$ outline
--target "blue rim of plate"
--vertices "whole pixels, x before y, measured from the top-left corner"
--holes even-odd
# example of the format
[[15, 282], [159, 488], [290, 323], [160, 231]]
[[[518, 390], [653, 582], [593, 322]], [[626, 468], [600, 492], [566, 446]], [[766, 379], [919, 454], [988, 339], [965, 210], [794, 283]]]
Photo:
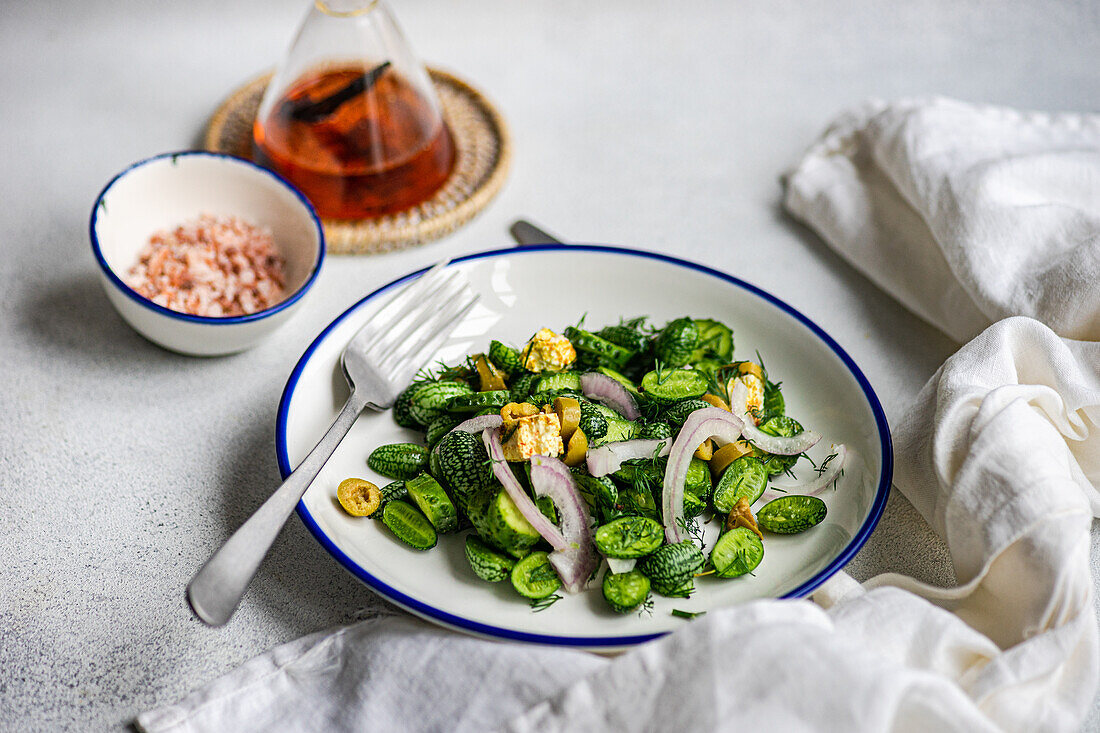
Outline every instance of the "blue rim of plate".
[[[893, 470], [892, 442], [886, 417], [876, 394], [863, 373], [843, 348], [814, 322], [788, 304], [763, 290], [738, 278], [702, 265], [667, 255], [628, 248], [602, 245], [547, 244], [484, 251], [453, 259], [452, 264], [504, 256], [521, 256], [528, 253], [554, 251], [584, 251], [647, 258], [706, 274], [748, 291], [785, 312], [807, 327], [840, 358], [862, 389], [875, 418], [882, 454], [881, 477], [868, 516], [846, 547], [827, 566], [796, 588], [784, 594], [779, 598], [797, 598], [807, 595], [844, 567], [867, 541], [882, 515], [889, 493]], [[323, 532], [301, 500], [297, 507], [298, 516], [323, 547], [343, 566], [381, 596], [418, 615], [444, 625], [478, 635], [507, 640], [585, 648], [606, 648], [630, 646], [661, 637], [670, 632], [614, 637], [566, 637], [517, 631], [479, 622], [449, 613], [410, 596], [380, 580], [353, 561]], [[350, 307], [325, 328], [307, 348], [290, 375], [279, 404], [276, 427], [276, 450], [280, 472], [284, 478], [291, 472], [286, 440], [289, 404], [304, 367], [316, 349], [334, 328], [366, 302], [426, 271], [426, 267], [382, 286]]]
[[[228, 154], [197, 150], [163, 153], [135, 162], [114, 176], [101, 190], [94, 202], [89, 222], [89, 235], [94, 256], [105, 276], [119, 291], [143, 307], [174, 319], [194, 323], [227, 325], [250, 322], [263, 319], [290, 307], [304, 296], [318, 278], [325, 258], [326, 246], [323, 226], [313, 206], [297, 188], [282, 176], [251, 161]], [[105, 211], [104, 198], [117, 181], [137, 169], [170, 157], [173, 162], [182, 157], [206, 157], [222, 159], [253, 169], [274, 179], [296, 196], [312, 219], [318, 235], [318, 253], [309, 276], [299, 288], [284, 300], [266, 309], [245, 315], [216, 317], [195, 315], [169, 309], [155, 303], [136, 292], [119, 277], [106, 261], [103, 255], [96, 230], [97, 222], [101, 209]]]

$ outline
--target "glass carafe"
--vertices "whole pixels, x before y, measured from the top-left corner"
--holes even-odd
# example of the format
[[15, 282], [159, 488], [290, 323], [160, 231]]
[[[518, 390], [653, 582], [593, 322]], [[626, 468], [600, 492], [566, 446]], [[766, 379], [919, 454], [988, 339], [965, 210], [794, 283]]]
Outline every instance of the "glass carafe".
[[322, 217], [338, 219], [365, 219], [401, 211], [430, 198], [448, 178], [455, 160], [454, 145], [429, 76], [409, 46], [384, 0], [315, 0], [287, 54], [266, 89], [253, 129], [255, 159], [289, 179], [307, 196]]

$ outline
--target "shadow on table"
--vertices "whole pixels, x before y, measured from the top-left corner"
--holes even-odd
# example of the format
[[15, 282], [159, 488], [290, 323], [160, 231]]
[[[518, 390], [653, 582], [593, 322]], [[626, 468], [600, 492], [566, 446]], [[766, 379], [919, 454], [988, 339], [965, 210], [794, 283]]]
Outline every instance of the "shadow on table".
[[20, 325], [47, 355], [71, 358], [90, 370], [100, 370], [114, 374], [139, 368], [143, 370], [162, 368], [168, 370], [178, 366], [178, 357], [148, 342], [125, 323], [109, 302], [97, 276], [90, 271], [64, 277], [40, 287], [22, 304]]
[[[139, 373], [144, 381], [178, 375], [183, 357], [148, 342], [125, 323], [110, 304], [95, 273], [86, 272], [48, 283], [21, 305], [20, 324], [45, 359], [63, 358], [81, 364], [81, 370], [95, 377], [101, 373], [113, 379]], [[245, 602], [259, 600], [273, 609], [283, 625], [299, 634], [353, 618], [361, 606], [378, 600], [334, 561], [309, 534], [296, 516], [292, 516], [250, 589]], [[225, 447], [229, 455], [210, 458], [224, 467], [218, 477], [220, 505], [215, 508], [224, 541], [282, 483], [270, 445], [277, 405], [273, 405], [241, 425], [237, 440]], [[216, 367], [226, 362], [198, 360], [187, 364]]]
[[[349, 623], [383, 602], [335, 562], [305, 528], [297, 516], [292, 516], [259, 570], [241, 604], [260, 603], [269, 611], [266, 615], [282, 629], [288, 637], [295, 637], [339, 624]], [[271, 448], [271, 427], [275, 422], [275, 405], [269, 415], [242, 430], [239, 441], [231, 448], [232, 455], [220, 465], [225, 467], [219, 477], [221, 504], [216, 509], [216, 515], [221, 524], [221, 539], [226, 539], [266, 500], [282, 482]]]

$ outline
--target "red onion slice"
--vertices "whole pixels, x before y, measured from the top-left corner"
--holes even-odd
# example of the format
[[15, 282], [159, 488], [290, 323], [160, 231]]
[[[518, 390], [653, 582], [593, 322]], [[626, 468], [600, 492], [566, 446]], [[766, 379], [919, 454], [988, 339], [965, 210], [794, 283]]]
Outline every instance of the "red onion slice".
[[669, 455], [672, 443], [671, 439], [636, 439], [624, 441], [608, 443], [588, 451], [586, 457], [586, 465], [591, 476], [599, 477], [612, 473], [620, 468], [623, 462], [633, 459], [644, 458], [652, 458], [655, 453], [659, 456]]
[[843, 444], [832, 444], [831, 452], [837, 454], [829, 462], [824, 471], [817, 475], [809, 481], [801, 483], [775, 482], [763, 493], [759, 500], [765, 503], [781, 496], [792, 494], [812, 496], [817, 496], [834, 483], [839, 477], [848, 455], [848, 448]]
[[599, 557], [594, 549], [591, 517], [586, 503], [579, 493], [569, 468], [557, 458], [536, 455], [531, 457], [531, 483], [536, 496], [547, 496], [553, 501], [561, 519], [561, 532], [569, 547], [563, 550], [557, 548], [550, 554], [548, 559], [559, 575], [567, 592], [574, 593], [581, 591], [599, 563]]
[[523, 489], [509, 467], [504, 455], [500, 437], [499, 428], [487, 428], [481, 433], [491, 461], [492, 471], [522, 514], [541, 536], [556, 550], [564, 551], [571, 548], [560, 530], [542, 513]]
[[503, 418], [498, 414], [487, 414], [489, 415], [477, 416], [466, 420], [447, 432], [461, 431], [471, 433], [478, 433], [482, 432], [487, 428], [499, 428], [503, 423]]
[[792, 437], [772, 436], [760, 430], [748, 414], [747, 405], [748, 389], [741, 380], [737, 378], [735, 386], [730, 396], [730, 401], [732, 412], [742, 418], [744, 425], [741, 435], [756, 447], [766, 452], [777, 455], [799, 455], [815, 445], [822, 437], [809, 429]]
[[572, 548], [565, 551], [552, 551], [547, 558], [562, 582], [562, 586], [569, 594], [575, 594], [585, 589], [593, 570], [598, 564], [599, 556], [592, 552], [586, 553], [579, 548]]
[[624, 386], [614, 379], [601, 373], [591, 372], [580, 376], [582, 392], [585, 396], [608, 406], [629, 420], [636, 420], [641, 416], [634, 398]]
[[637, 562], [636, 558], [629, 559], [611, 558], [606, 558], [608, 565], [609, 571], [614, 574], [619, 574], [629, 572], [634, 569]]
[[662, 494], [662, 512], [667, 540], [672, 544], [679, 543], [685, 537], [680, 525], [684, 518], [683, 501], [688, 468], [694, 453], [701, 443], [715, 436], [731, 442], [740, 437], [744, 420], [732, 413], [718, 407], [708, 407], [691, 412], [674, 441], [666, 466]]

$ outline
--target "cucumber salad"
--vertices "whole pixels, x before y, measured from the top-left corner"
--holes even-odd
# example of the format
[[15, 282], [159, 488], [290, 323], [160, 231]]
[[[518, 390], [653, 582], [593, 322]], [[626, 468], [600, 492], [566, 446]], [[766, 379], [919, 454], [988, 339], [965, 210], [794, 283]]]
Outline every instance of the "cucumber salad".
[[[733, 330], [716, 320], [682, 317], [656, 328], [641, 316], [593, 331], [581, 323], [557, 333], [545, 327], [517, 347], [492, 340], [486, 352], [468, 356], [463, 364], [426, 369], [397, 399], [392, 412], [398, 425], [424, 432], [424, 442], [377, 446], [366, 461], [371, 470], [394, 481], [381, 487], [359, 477], [344, 480], [336, 496], [348, 514], [379, 518], [398, 539], [419, 551], [434, 548], [439, 534], [465, 532], [465, 552], [472, 573], [486, 582], [507, 582], [538, 611], [567, 594], [598, 585], [611, 610], [623, 613], [652, 607], [649, 594], [685, 598], [694, 593], [696, 578], [734, 579], [753, 572], [762, 561], [769, 535], [809, 531], [826, 517], [827, 506], [820, 496], [842, 476], [846, 450], [839, 444], [815, 464], [806, 453], [821, 437], [788, 415], [779, 382], [772, 381], [761, 358], [735, 360]], [[711, 521], [720, 527], [717, 541], [706, 547], [701, 527]]]

